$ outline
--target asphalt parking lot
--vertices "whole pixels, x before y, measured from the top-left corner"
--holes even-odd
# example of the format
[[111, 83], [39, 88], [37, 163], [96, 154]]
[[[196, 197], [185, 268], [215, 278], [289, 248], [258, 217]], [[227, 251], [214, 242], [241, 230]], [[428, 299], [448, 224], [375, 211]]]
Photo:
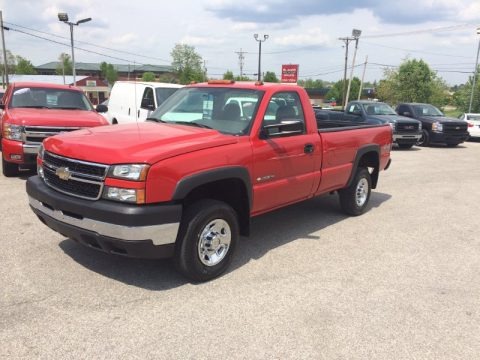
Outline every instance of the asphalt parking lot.
[[378, 188], [372, 194], [370, 210], [361, 217], [349, 218], [340, 213], [337, 196], [327, 195], [254, 219], [251, 237], [240, 242], [231, 270], [219, 279], [199, 285], [188, 283], [174, 271], [169, 261], [148, 261], [109, 256], [78, 245], [45, 227], [29, 209], [24, 188], [28, 173], [20, 178], [0, 178], [1, 247], [0, 259], [0, 358], [5, 359], [392, 359], [479, 359], [480, 348], [480, 142], [468, 142], [455, 148], [435, 147], [392, 151], [393, 163], [389, 170], [381, 174]]

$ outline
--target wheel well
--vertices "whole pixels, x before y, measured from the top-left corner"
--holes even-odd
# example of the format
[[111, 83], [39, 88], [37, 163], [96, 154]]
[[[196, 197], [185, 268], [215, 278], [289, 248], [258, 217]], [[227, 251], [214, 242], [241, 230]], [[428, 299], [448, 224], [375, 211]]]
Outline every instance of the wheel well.
[[242, 180], [237, 178], [228, 178], [201, 185], [191, 190], [184, 199], [183, 203], [186, 207], [201, 199], [213, 199], [225, 202], [231, 206], [237, 213], [240, 226], [240, 234], [248, 237], [250, 229], [250, 211], [247, 190]]
[[377, 185], [379, 174], [379, 155], [376, 151], [371, 151], [364, 154], [363, 154], [358, 163], [358, 167], [362, 167], [369, 168], [370, 173], [372, 182], [372, 188], [375, 189]]
[[118, 124], [118, 123], [117, 119], [113, 118], [115, 119], [112, 119], [112, 125], [117, 124]]

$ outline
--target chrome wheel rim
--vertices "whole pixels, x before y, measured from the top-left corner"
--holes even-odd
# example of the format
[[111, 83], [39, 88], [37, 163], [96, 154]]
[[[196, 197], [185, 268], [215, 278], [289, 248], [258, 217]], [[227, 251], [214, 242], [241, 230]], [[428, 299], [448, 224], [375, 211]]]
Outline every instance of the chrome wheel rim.
[[367, 201], [368, 193], [368, 189], [369, 187], [368, 182], [366, 178], [362, 178], [358, 183], [356, 188], [355, 195], [355, 200], [358, 207], [362, 207], [365, 203]]
[[224, 259], [228, 252], [230, 245], [232, 236], [229, 224], [224, 219], [214, 219], [207, 224], [201, 232], [198, 244], [198, 253], [200, 261], [207, 266], [214, 266], [220, 263]]

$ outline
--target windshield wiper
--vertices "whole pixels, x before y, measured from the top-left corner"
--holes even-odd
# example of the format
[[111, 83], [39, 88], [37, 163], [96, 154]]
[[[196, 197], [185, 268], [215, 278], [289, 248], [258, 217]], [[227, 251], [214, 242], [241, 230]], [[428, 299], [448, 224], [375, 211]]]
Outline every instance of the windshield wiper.
[[166, 123], [166, 121], [152, 117], [147, 117], [146, 120], [158, 122], [162, 123]]
[[39, 105], [28, 105], [26, 106], [20, 106], [18, 107], [25, 108], [48, 108], [48, 109], [51, 107]]
[[183, 125], [192, 126], [209, 129], [211, 129], [213, 128], [204, 124], [195, 122], [181, 121], [173, 121], [175, 122], [170, 122], [168, 123], [173, 123]]
[[56, 109], [69, 110], [86, 110], [86, 109], [78, 107], [56, 107]]

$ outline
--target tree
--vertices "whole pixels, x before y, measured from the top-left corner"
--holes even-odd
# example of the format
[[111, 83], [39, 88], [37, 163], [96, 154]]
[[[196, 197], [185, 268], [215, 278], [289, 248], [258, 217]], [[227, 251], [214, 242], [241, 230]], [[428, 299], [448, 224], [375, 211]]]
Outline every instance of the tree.
[[[9, 74], [11, 74], [15, 73], [16, 61], [16, 59], [14, 55], [8, 50], [6, 50], [7, 66], [7, 70]], [[5, 74], [3, 56], [0, 56], [0, 63], [1, 67], [0, 72], [3, 78]]]
[[232, 71], [229, 70], [227, 71], [223, 74], [223, 79], [226, 80], [234, 80], [234, 76]]
[[142, 81], [149, 82], [153, 82], [157, 79], [155, 79], [155, 74], [152, 72], [144, 72], [142, 76]]
[[264, 82], [269, 82], [278, 83], [279, 81], [275, 73], [273, 72], [267, 71], [264, 76], [263, 79]]
[[61, 53], [58, 59], [59, 60], [59, 64], [57, 65], [56, 72], [59, 75], [72, 75], [73, 73], [73, 67], [70, 55], [69, 55], [65, 53]]
[[108, 64], [105, 62], [101, 62], [100, 67], [101, 73], [103, 78], [107, 80], [108, 84], [111, 85], [118, 79], [118, 72], [117, 72], [112, 64]]
[[439, 78], [423, 60], [411, 59], [413, 60], [405, 60], [400, 66], [398, 70], [385, 70], [385, 78], [379, 82], [378, 91], [378, 95], [381, 100], [394, 104], [398, 102], [421, 102], [430, 103], [439, 107], [443, 106], [448, 102], [447, 87], [443, 79]]
[[16, 63], [15, 74], [19, 74], [32, 75], [37, 73], [32, 63], [28, 60], [18, 55], [16, 57]]
[[[325, 97], [326, 99], [330, 99], [334, 98], [338, 104], [343, 103], [343, 97], [344, 81], [340, 80], [333, 85], [327, 93]], [[360, 79], [357, 77], [353, 77], [351, 84], [350, 91], [349, 100], [355, 100], [358, 98], [358, 94], [360, 87]]]
[[177, 75], [181, 84], [187, 84], [193, 81], [200, 81], [204, 80], [204, 73], [202, 67], [203, 58], [196, 52], [194, 47], [186, 44], [176, 44], [174, 48], [171, 53], [172, 59], [173, 59], [172, 64], [174, 71]]
[[[473, 77], [474, 76], [470, 76], [466, 84], [459, 86], [455, 92], [453, 96], [453, 101], [459, 111], [468, 112], [470, 105], [470, 99], [472, 95]], [[477, 77], [475, 87], [473, 94], [472, 105], [471, 112], [480, 113], [480, 82], [478, 76], [480, 69], [480, 65], [477, 69]]]
[[325, 86], [323, 81], [318, 79], [315, 80], [310, 78], [305, 80], [300, 80], [296, 83], [299, 83], [297, 84], [305, 88], [324, 88]]

